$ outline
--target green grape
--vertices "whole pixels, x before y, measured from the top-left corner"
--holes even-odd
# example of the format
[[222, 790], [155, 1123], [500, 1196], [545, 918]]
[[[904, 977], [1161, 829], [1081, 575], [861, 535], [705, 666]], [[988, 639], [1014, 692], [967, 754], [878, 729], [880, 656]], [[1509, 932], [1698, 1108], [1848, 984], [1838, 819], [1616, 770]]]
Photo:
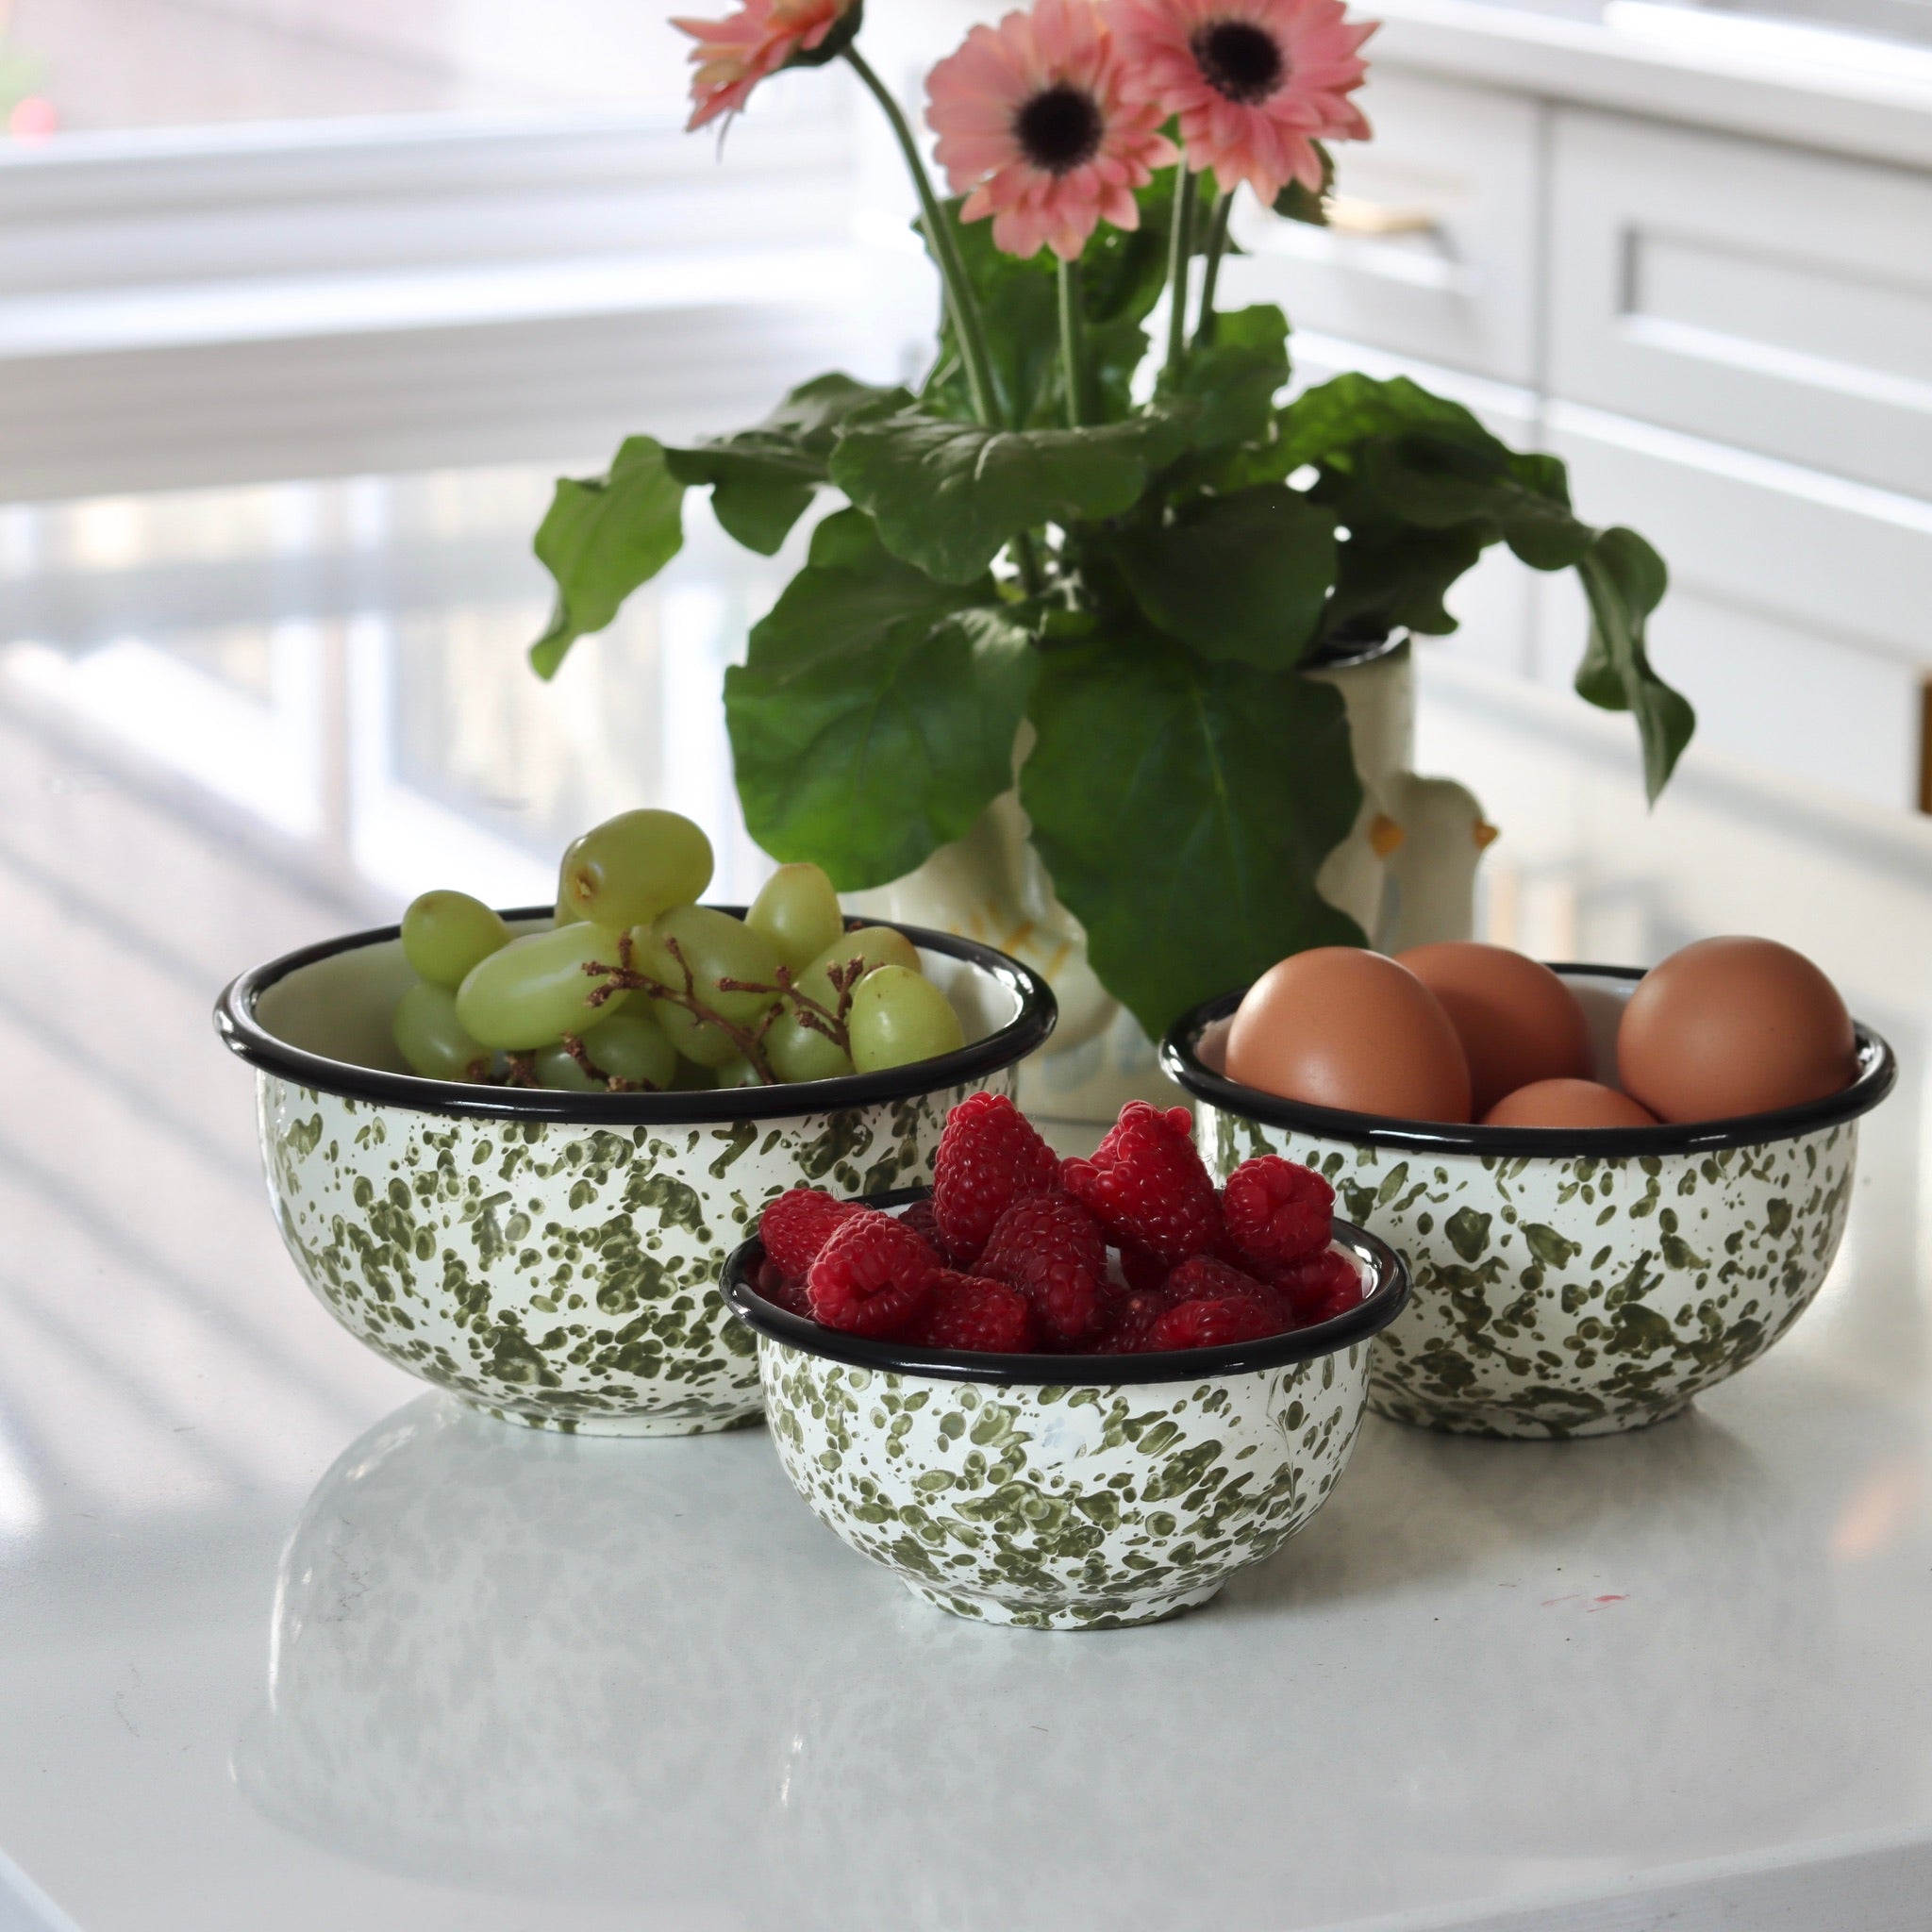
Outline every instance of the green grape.
[[763, 1045], [769, 1061], [780, 1081], [797, 1082], [841, 1077], [854, 1072], [851, 1056], [824, 1034], [803, 1024], [794, 1010], [781, 1010], [763, 1035]]
[[519, 937], [475, 966], [457, 992], [457, 1011], [465, 1028], [487, 1046], [519, 1052], [549, 1044], [565, 1032], [585, 1033], [616, 1011], [627, 996], [618, 991], [602, 1005], [591, 1006], [589, 996], [601, 982], [582, 970], [591, 961], [615, 964], [620, 957], [618, 937], [595, 925], [579, 923]]
[[875, 925], [857, 928], [827, 946], [797, 977], [797, 990], [835, 1013], [840, 1000], [831, 984], [830, 970], [859, 959], [865, 974], [891, 963], [917, 973], [921, 965], [915, 946], [894, 928]]
[[715, 1086], [720, 1089], [733, 1089], [767, 1085], [762, 1075], [748, 1058], [741, 1055], [725, 1062], [715, 1070]]
[[454, 991], [478, 961], [508, 944], [512, 934], [494, 909], [462, 891], [441, 890], [422, 893], [407, 908], [401, 924], [401, 942], [408, 963], [424, 980]]
[[559, 1042], [538, 1048], [532, 1058], [532, 1070], [539, 1085], [547, 1089], [581, 1092], [607, 1092], [610, 1091], [606, 1082], [590, 1075]]
[[599, 1024], [588, 1049], [594, 1063], [606, 1074], [637, 1086], [661, 1090], [671, 1083], [678, 1058], [675, 1049], [645, 1004], [632, 1000], [625, 1011]]
[[716, 1087], [715, 1069], [679, 1057], [667, 1091], [674, 1092], [685, 1092], [711, 1091]]
[[[740, 1054], [741, 1046], [731, 1034], [714, 1022], [699, 1019], [685, 1008], [666, 1000], [652, 998], [647, 1002], [651, 1017], [680, 1058], [710, 1072]], [[708, 1079], [703, 1085], [715, 1084]]]
[[[754, 1029], [776, 1000], [777, 956], [767, 939], [732, 916], [698, 906], [685, 906], [663, 914], [648, 927], [631, 934], [639, 968], [679, 993], [686, 990], [686, 968], [690, 970], [695, 998], [731, 1026]], [[652, 1002], [653, 1014], [681, 1055], [715, 1068], [743, 1050], [727, 1029], [672, 1002], [658, 997]], [[770, 989], [763, 992], [721, 991], [718, 982], [728, 978]]]
[[856, 990], [848, 1021], [853, 1064], [862, 1074], [910, 1064], [959, 1049], [965, 1043], [961, 1021], [944, 993], [923, 974], [896, 965], [884, 965], [867, 975]]
[[570, 908], [576, 916], [613, 930], [646, 924], [669, 909], [689, 905], [702, 894], [713, 875], [713, 849], [702, 829], [677, 813], [641, 808], [622, 814], [586, 832], [566, 850], [559, 873], [559, 908]]
[[764, 885], [746, 914], [746, 924], [768, 938], [781, 959], [794, 974], [803, 972], [843, 934], [843, 920], [830, 878], [821, 868], [808, 862], [782, 865]]
[[410, 1070], [425, 1078], [467, 1082], [473, 1063], [491, 1060], [490, 1051], [464, 1030], [458, 1017], [455, 995], [446, 988], [421, 980], [403, 994], [394, 1010], [391, 1032], [396, 1048]]

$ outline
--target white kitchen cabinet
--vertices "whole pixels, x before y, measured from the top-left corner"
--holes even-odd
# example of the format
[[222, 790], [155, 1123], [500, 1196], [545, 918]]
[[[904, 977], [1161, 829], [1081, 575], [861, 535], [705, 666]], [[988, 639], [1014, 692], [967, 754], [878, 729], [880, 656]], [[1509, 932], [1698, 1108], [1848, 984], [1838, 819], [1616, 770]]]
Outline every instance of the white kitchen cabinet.
[[1932, 175], [1568, 107], [1554, 115], [1549, 237], [1549, 387], [1555, 394], [1882, 487], [1932, 497]]
[[1326, 229], [1277, 220], [1257, 210], [1237, 219], [1237, 238], [1255, 253], [1260, 276], [1302, 327], [1507, 382], [1534, 380], [1537, 322], [1536, 249], [1540, 108], [1537, 103], [1492, 90], [1393, 72], [1375, 74], [1360, 97], [1376, 131], [1373, 142], [1337, 146], [1338, 190], [1334, 225]]
[[[1655, 661], [1697, 704], [1704, 742], [1901, 809], [1919, 804], [1924, 758], [1922, 693], [1932, 661], [1932, 173], [1640, 119], [1415, 73], [1382, 72], [1374, 146], [1341, 152], [1341, 191], [1354, 192], [1383, 150], [1396, 158], [1370, 199], [1429, 205], [1400, 175], [1405, 157], [1491, 158], [1471, 207], [1510, 210], [1507, 240], [1486, 247], [1482, 223], [1459, 229], [1458, 262], [1505, 301], [1409, 305], [1350, 263], [1360, 238], [1263, 224], [1239, 274], [1295, 317], [1299, 379], [1356, 367], [1379, 375], [1405, 373], [1468, 404], [1507, 441], [1550, 448], [1570, 465], [1573, 501], [1590, 522], [1640, 528], [1667, 558], [1673, 586], [1653, 629]], [[1444, 645], [1455, 656], [1566, 685], [1574, 675], [1587, 619], [1572, 577], [1541, 577], [1494, 556], [1452, 598], [1465, 628]], [[1494, 323], [1479, 356], [1480, 318], [1522, 316], [1522, 325]]]
[[[1920, 686], [1928, 651], [1916, 615], [1932, 582], [1932, 507], [1840, 485], [1837, 479], [1560, 403], [1550, 409], [1546, 442], [1570, 466], [1574, 494], [1593, 519], [1642, 527], [1667, 554], [1673, 584], [1651, 626], [1654, 661], [1698, 708], [1700, 741], [1884, 805], [1910, 807], [1919, 787]], [[1566, 684], [1574, 674], [1584, 605], [1571, 577], [1539, 582], [1534, 630], [1539, 676]]]

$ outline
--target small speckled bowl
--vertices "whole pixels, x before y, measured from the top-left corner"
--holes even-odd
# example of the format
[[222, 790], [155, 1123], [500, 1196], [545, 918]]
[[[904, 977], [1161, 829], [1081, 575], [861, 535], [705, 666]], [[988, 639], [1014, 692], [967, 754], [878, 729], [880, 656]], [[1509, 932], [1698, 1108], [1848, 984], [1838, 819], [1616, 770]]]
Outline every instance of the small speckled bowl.
[[[865, 1196], [927, 1178], [948, 1110], [973, 1091], [1012, 1091], [1017, 1063], [1049, 1037], [1057, 1013], [1051, 990], [1029, 969], [979, 943], [908, 926], [928, 974], [959, 1009], [969, 1043], [958, 1052], [897, 1070], [808, 1084], [683, 1093], [586, 1094], [430, 1081], [406, 1072], [388, 1035], [393, 1004], [412, 979], [394, 927], [354, 934], [290, 955], [240, 976], [222, 995], [214, 1017], [225, 1042], [257, 1069], [259, 1132], [272, 1205], [287, 1247], [311, 1290], [343, 1326], [393, 1364], [509, 1421], [602, 1434], [687, 1436], [754, 1421], [761, 1406], [752, 1341], [719, 1299], [719, 1268], [771, 1198], [803, 1184]], [[541, 908], [505, 915], [523, 930], [550, 923]]]
[[[932, 1349], [841, 1334], [779, 1308], [755, 1292], [762, 1244], [749, 1241], [726, 1263], [725, 1296], [756, 1335], [768, 1417], [786, 1474], [809, 1507], [850, 1548], [895, 1572], [917, 1597], [966, 1618], [1047, 1629], [1108, 1629], [1153, 1622], [1209, 1600], [1236, 1571], [1272, 1556], [1322, 1507], [1348, 1458], [1363, 1414], [1370, 1340], [1398, 1315], [1409, 1290], [1401, 1259], [1378, 1238], [1337, 1222], [1334, 1241], [1363, 1274], [1365, 1300], [1347, 1314], [1299, 1331], [1221, 1348], [1132, 1356], [1002, 1355]], [[912, 1188], [879, 1204], [909, 1203], [927, 1191]]]
[[[1756, 1359], [1795, 1322], [1822, 1285], [1842, 1236], [1857, 1153], [1857, 1120], [1890, 1092], [1897, 1072], [1890, 1046], [1860, 1024], [1857, 1078], [1841, 1092], [1805, 1106], [1740, 1119], [1647, 1128], [1569, 1130], [1466, 1126], [1397, 1120], [1301, 1105], [1227, 1080], [1222, 1071], [1226, 1022], [1241, 997], [1231, 993], [1199, 1007], [1172, 1028], [1162, 1047], [1163, 1067], [1195, 1101], [1197, 1137], [1210, 1170], [1223, 1179], [1250, 1156], [1277, 1153], [1324, 1173], [1348, 1215], [1372, 1225], [1404, 1254], [1415, 1280], [1410, 1305], [1375, 1347], [1368, 1406], [1396, 1421], [1459, 1432], [1526, 1439], [1598, 1435], [1641, 1426], [1678, 1413], [1698, 1394]], [[1615, 1029], [1640, 969], [1558, 964], [1591, 1019], [1599, 1078], [1615, 1085]]]

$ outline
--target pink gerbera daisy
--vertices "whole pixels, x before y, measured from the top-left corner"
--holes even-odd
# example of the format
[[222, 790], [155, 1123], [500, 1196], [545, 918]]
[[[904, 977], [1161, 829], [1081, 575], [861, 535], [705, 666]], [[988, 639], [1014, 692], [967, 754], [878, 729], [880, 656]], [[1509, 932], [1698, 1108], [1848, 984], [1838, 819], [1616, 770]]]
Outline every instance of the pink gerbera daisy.
[[670, 24], [698, 42], [690, 58], [696, 67], [691, 83], [694, 108], [687, 129], [695, 129], [720, 115], [740, 112], [758, 84], [802, 54], [816, 51], [857, 0], [744, 0], [738, 12], [721, 21], [676, 18]]
[[1129, 231], [1140, 225], [1134, 192], [1177, 155], [1159, 130], [1165, 111], [1151, 100], [1128, 100], [1123, 92], [1120, 64], [1095, 0], [1040, 0], [1031, 12], [1010, 12], [995, 26], [980, 25], [929, 75], [927, 120], [940, 138], [935, 151], [955, 192], [967, 195], [962, 220], [993, 219], [993, 242], [1004, 252], [1029, 258], [1045, 243], [1063, 260], [1076, 258], [1101, 218]]
[[1271, 205], [1291, 179], [1318, 194], [1324, 186], [1318, 138], [1368, 138], [1369, 125], [1349, 97], [1367, 74], [1358, 51], [1377, 25], [1348, 22], [1341, 0], [1110, 0], [1108, 12], [1133, 93], [1179, 117], [1190, 168], [1213, 171], [1224, 193], [1245, 179], [1263, 202]]

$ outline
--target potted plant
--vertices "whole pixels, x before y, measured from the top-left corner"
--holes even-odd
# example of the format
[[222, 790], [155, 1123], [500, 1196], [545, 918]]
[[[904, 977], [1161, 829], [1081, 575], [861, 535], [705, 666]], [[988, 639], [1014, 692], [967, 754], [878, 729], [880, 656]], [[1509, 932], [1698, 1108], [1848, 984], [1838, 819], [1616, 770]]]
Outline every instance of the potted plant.
[[[774, 858], [816, 860], [844, 891], [893, 887], [898, 909], [1022, 951], [1057, 983], [1068, 1048], [1105, 1031], [1118, 1002], [1131, 1056], [1184, 1010], [1305, 946], [1375, 940], [1386, 868], [1414, 820], [1461, 813], [1456, 840], [1411, 836], [1408, 930], [1463, 921], [1483, 826], [1467, 792], [1406, 771], [1407, 636], [1452, 630], [1443, 593], [1497, 541], [1533, 568], [1578, 573], [1591, 618], [1575, 688], [1593, 705], [1634, 712], [1654, 799], [1692, 731], [1691, 708], [1652, 670], [1644, 628], [1666, 586], [1662, 561], [1639, 535], [1579, 521], [1558, 458], [1505, 447], [1466, 410], [1408, 382], [1345, 375], [1289, 399], [1289, 322], [1277, 307], [1216, 305], [1235, 197], [1242, 189], [1281, 216], [1320, 224], [1334, 175], [1326, 142], [1369, 135], [1354, 101], [1371, 25], [1350, 23], [1340, 0], [1046, 0], [979, 27], [929, 75], [927, 115], [954, 199], [940, 198], [907, 118], [859, 50], [863, 0], [746, 0], [727, 20], [679, 24], [696, 39], [693, 128], [736, 112], [772, 72], [843, 60], [878, 103], [906, 158], [945, 296], [937, 358], [916, 393], [828, 374], [791, 392], [761, 425], [688, 448], [633, 436], [600, 478], [560, 481], [535, 547], [558, 583], [554, 618], [531, 656], [544, 676], [677, 552], [686, 491], [708, 487], [718, 522], [749, 549], [774, 555], [822, 490], [843, 496], [724, 685], [737, 783], [750, 832]], [[1445, 910], [1422, 917], [1433, 870], [1447, 876]]]

